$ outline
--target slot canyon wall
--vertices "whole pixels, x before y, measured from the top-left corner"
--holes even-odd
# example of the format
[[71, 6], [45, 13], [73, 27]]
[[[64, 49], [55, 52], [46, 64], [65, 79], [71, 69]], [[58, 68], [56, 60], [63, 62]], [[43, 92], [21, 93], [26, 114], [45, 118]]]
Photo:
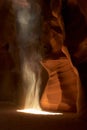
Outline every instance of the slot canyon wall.
[[85, 116], [86, 115], [87, 99], [87, 81], [86, 83], [87, 77], [86, 73], [87, 59], [87, 14], [86, 16], [87, 12], [86, 8], [87, 6], [87, 1], [83, 0], [82, 2], [82, 0], [78, 1], [74, 0], [75, 1], [71, 0], [73, 1], [70, 0], [68, 4], [66, 2], [66, 7], [64, 7], [63, 13], [63, 17], [65, 22], [65, 26], [66, 36], [65, 43], [68, 48], [69, 52], [70, 53], [73, 64], [75, 65], [79, 73], [79, 74], [81, 81], [82, 86], [79, 91], [80, 97], [79, 104], [78, 102], [79, 106], [79, 107], [81, 111], [80, 112], [82, 111], [82, 116], [84, 112]]
[[[20, 103], [20, 98], [25, 97], [25, 93], [22, 92], [23, 91], [21, 79], [21, 73], [20, 65], [18, 41], [17, 40], [18, 30], [17, 30], [19, 26], [17, 28], [16, 23], [15, 12], [12, 5], [12, 1], [8, 0], [0, 0], [0, 101], [2, 101], [13, 102], [14, 104], [23, 104], [23, 98], [22, 103]], [[57, 0], [58, 4], [58, 11], [57, 8], [54, 3], [54, 7], [52, 7], [54, 11], [55, 12], [55, 8], [59, 14], [62, 15], [63, 20], [64, 24], [65, 34], [65, 41], [62, 36], [64, 44], [68, 49], [71, 56], [72, 62], [76, 67], [79, 73], [82, 85], [82, 91], [85, 93], [81, 93], [83, 99], [81, 99], [79, 104], [83, 104], [81, 109], [85, 111], [85, 109], [87, 106], [87, 74], [86, 70], [87, 60], [87, 28], [86, 15], [87, 9], [86, 11], [87, 4], [86, 0], [79, 0], [79, 2], [75, 0], [69, 0], [61, 2], [62, 1]], [[48, 79], [48, 75], [46, 70], [40, 65], [40, 66], [43, 71], [41, 71], [42, 80], [42, 83], [43, 89], [41, 93], [43, 92], [45, 86]], [[46, 6], [45, 16], [49, 14], [49, 12]], [[42, 1], [38, 0], [36, 1], [41, 5], [42, 5]], [[60, 22], [60, 27], [62, 28], [62, 33], [64, 33], [63, 31], [64, 31], [62, 27]], [[61, 14], [60, 13], [61, 8], [61, 4], [62, 2], [62, 10]], [[22, 41], [27, 38], [21, 37], [23, 38]], [[55, 0], [52, 2], [55, 3]], [[56, 14], [54, 12], [54, 14], [55, 16]], [[59, 32], [61, 32], [60, 29]], [[20, 34], [23, 35], [25, 34]], [[36, 60], [38, 59], [33, 59]], [[21, 89], [21, 93], [20, 92]]]

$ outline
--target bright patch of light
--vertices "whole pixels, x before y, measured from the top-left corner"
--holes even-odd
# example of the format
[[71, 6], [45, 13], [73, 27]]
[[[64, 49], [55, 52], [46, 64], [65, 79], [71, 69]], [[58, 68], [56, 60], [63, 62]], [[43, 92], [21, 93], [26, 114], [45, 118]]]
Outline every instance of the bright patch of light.
[[23, 109], [21, 110], [17, 110], [17, 112], [28, 113], [33, 114], [35, 114], [38, 115], [36, 114], [41, 115], [63, 115], [63, 113], [57, 113], [44, 111], [35, 109]]

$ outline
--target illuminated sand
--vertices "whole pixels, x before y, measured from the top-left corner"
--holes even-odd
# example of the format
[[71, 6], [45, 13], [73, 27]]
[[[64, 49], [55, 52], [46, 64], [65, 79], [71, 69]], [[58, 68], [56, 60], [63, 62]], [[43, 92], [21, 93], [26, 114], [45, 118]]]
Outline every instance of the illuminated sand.
[[32, 114], [38, 115], [36, 114], [43, 115], [63, 115], [63, 113], [57, 113], [44, 111], [36, 109], [20, 109], [22, 110], [17, 110], [17, 112], [27, 113]]

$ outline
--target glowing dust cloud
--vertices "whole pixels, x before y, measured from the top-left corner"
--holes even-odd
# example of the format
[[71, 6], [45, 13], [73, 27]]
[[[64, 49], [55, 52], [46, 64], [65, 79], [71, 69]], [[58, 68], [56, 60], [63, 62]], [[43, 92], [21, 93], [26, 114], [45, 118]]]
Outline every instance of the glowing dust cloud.
[[63, 113], [57, 113], [44, 111], [35, 109], [20, 109], [22, 110], [17, 110], [17, 112], [27, 113], [31, 114], [40, 115], [63, 115]]

